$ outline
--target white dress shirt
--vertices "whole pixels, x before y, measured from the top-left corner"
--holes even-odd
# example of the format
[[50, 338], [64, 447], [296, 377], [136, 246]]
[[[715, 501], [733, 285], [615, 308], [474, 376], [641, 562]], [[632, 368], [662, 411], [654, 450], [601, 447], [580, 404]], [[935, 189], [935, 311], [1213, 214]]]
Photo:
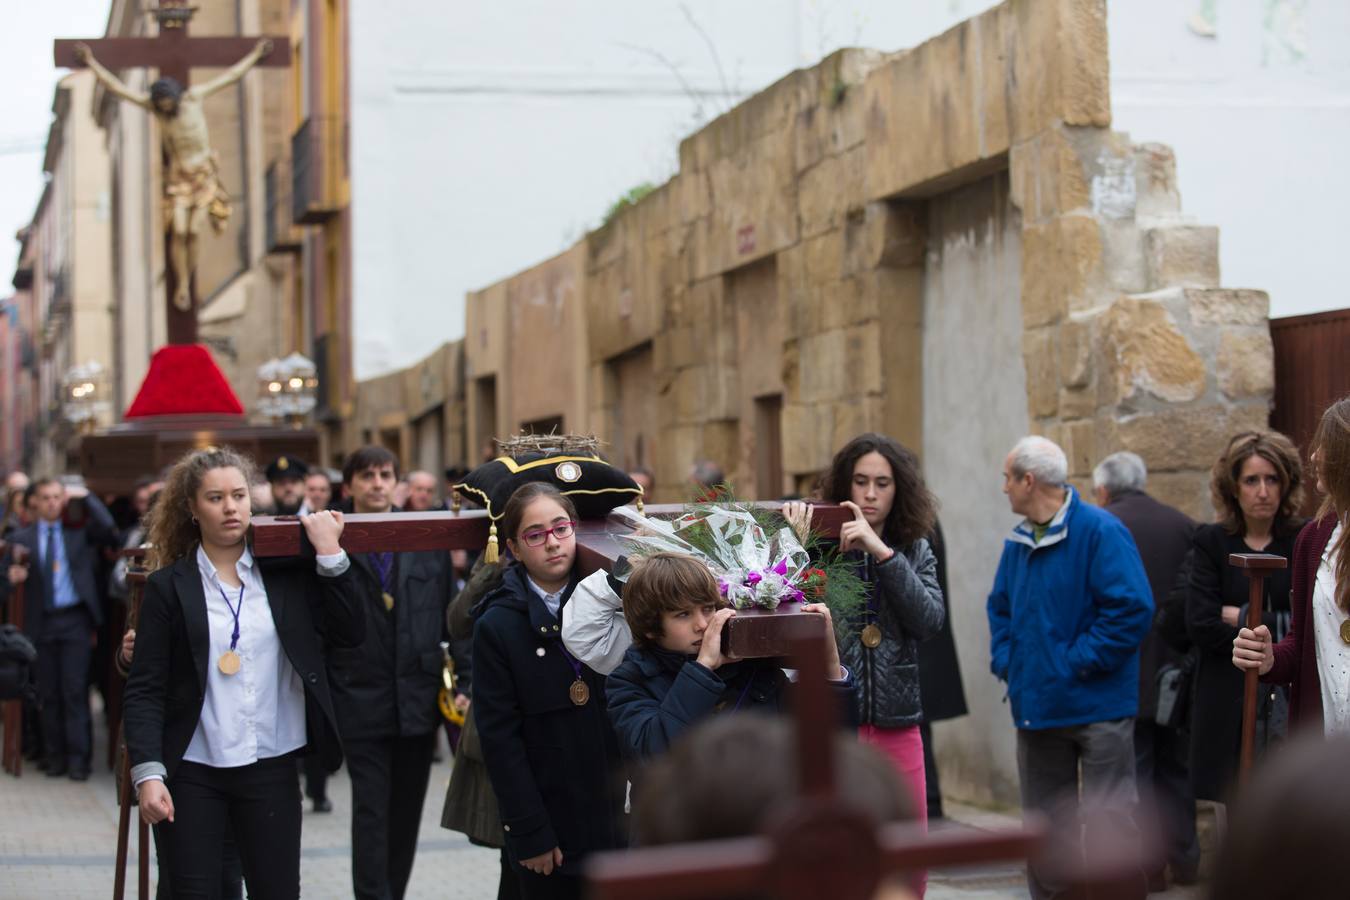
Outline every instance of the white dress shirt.
[[543, 601], [549, 612], [556, 618], [560, 607], [562, 591], [554, 593], [549, 593], [540, 586], [527, 574], [526, 577], [528, 585]]
[[1312, 600], [1313, 627], [1324, 720], [1325, 735], [1350, 734], [1350, 646], [1341, 639], [1340, 629], [1348, 614], [1337, 605], [1335, 595], [1336, 582], [1335, 571], [1337, 556], [1333, 550], [1343, 527], [1338, 524], [1330, 537], [1317, 571]]
[[[307, 743], [304, 686], [281, 646], [263, 581], [250, 550], [246, 548], [234, 569], [243, 589], [241, 608], [239, 588], [225, 584], [200, 545], [195, 554], [205, 596], [209, 639], [206, 691], [199, 721], [182, 760], [219, 768], [244, 766], [302, 748]], [[239, 613], [239, 638], [235, 650], [241, 660], [238, 672], [230, 676], [219, 671], [218, 659], [230, 648], [235, 619], [228, 606], [234, 605]], [[316, 557], [319, 573], [338, 575], [350, 565], [344, 552]], [[162, 763], [142, 763], [133, 774], [134, 785], [163, 776]]]

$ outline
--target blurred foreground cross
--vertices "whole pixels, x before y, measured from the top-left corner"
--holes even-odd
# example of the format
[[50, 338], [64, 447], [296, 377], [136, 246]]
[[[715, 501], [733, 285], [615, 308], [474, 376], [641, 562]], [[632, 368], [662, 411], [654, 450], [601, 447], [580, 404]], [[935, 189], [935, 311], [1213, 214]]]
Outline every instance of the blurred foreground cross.
[[928, 836], [916, 824], [880, 824], [844, 805], [835, 792], [834, 729], [825, 724], [835, 722], [837, 703], [826, 681], [826, 646], [823, 634], [793, 641], [792, 658], [799, 672], [792, 698], [796, 723], [799, 796], [791, 811], [760, 836], [605, 853], [592, 858], [587, 871], [590, 900], [691, 900], [706, 897], [771, 897], [780, 900], [870, 900], [884, 877], [925, 868], [1024, 858], [1037, 851], [1046, 829], [1034, 821], [1020, 828], [985, 832], [947, 830]]

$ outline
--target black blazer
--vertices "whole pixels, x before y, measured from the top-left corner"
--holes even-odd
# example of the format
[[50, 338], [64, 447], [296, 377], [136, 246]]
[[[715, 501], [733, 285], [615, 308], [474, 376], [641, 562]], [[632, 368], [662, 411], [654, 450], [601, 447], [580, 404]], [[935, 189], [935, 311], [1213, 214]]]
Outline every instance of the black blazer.
[[[124, 729], [132, 766], [159, 761], [171, 778], [190, 743], [201, 715], [210, 656], [206, 604], [195, 551], [149, 576], [140, 612], [131, 670], [124, 693]], [[364, 621], [359, 614], [351, 568], [336, 578], [316, 575], [313, 556], [278, 559], [257, 559], [281, 646], [304, 685], [306, 704], [307, 752], [320, 754], [327, 771], [335, 771], [341, 765], [342, 753], [320, 641], [335, 647], [352, 647], [364, 641]]]
[[344, 738], [351, 741], [431, 734], [443, 721], [437, 705], [444, 663], [440, 642], [444, 637], [445, 611], [451, 597], [451, 561], [447, 551], [395, 552], [394, 609], [386, 609], [379, 578], [366, 553], [351, 555], [354, 589], [366, 637], [358, 648], [331, 647], [326, 656], [335, 705]]
[[[89, 515], [84, 525], [74, 528], [62, 525], [62, 538], [73, 584], [80, 601], [89, 612], [95, 625], [101, 625], [104, 617], [96, 578], [100, 561], [100, 549], [120, 546], [119, 534], [112, 517], [104, 505], [92, 494], [83, 499]], [[40, 530], [37, 522], [15, 531], [9, 536], [9, 543], [25, 546], [29, 552], [29, 576], [24, 584], [24, 632], [31, 636], [41, 636], [44, 613], [50, 605], [45, 593], [40, 562]], [[0, 567], [0, 580], [4, 590], [0, 596], [7, 600], [10, 587], [8, 580], [8, 563], [12, 556], [7, 555], [4, 566]]]

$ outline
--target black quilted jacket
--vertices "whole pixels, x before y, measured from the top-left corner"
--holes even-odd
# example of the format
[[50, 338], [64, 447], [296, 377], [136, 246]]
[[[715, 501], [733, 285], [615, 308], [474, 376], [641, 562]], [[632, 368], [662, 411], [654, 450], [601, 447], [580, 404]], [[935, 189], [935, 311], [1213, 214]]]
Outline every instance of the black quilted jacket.
[[[840, 631], [839, 650], [842, 663], [850, 670], [857, 684], [858, 722], [883, 727], [906, 727], [922, 723], [917, 645], [940, 631], [945, 618], [945, 607], [937, 575], [937, 562], [927, 540], [920, 539], [908, 546], [892, 548], [897, 551], [887, 562], [878, 564], [868, 554], [860, 563], [863, 577], [872, 585], [874, 617], [859, 615]], [[869, 617], [882, 629], [882, 643], [874, 649], [864, 647], [859, 636]]]

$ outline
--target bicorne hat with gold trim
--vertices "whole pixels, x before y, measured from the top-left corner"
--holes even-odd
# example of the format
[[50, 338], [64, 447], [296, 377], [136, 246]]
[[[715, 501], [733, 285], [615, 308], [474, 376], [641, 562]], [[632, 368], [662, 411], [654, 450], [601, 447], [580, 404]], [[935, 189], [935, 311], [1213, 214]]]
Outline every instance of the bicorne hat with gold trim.
[[626, 472], [613, 466], [599, 456], [597, 439], [589, 436], [563, 435], [523, 435], [499, 442], [502, 455], [475, 468], [453, 490], [484, 507], [491, 521], [485, 563], [495, 563], [499, 557], [496, 521], [500, 519], [511, 496], [522, 485], [533, 482], [545, 482], [553, 485], [572, 501], [581, 519], [601, 518], [617, 507], [635, 501], [641, 506], [644, 491]]

